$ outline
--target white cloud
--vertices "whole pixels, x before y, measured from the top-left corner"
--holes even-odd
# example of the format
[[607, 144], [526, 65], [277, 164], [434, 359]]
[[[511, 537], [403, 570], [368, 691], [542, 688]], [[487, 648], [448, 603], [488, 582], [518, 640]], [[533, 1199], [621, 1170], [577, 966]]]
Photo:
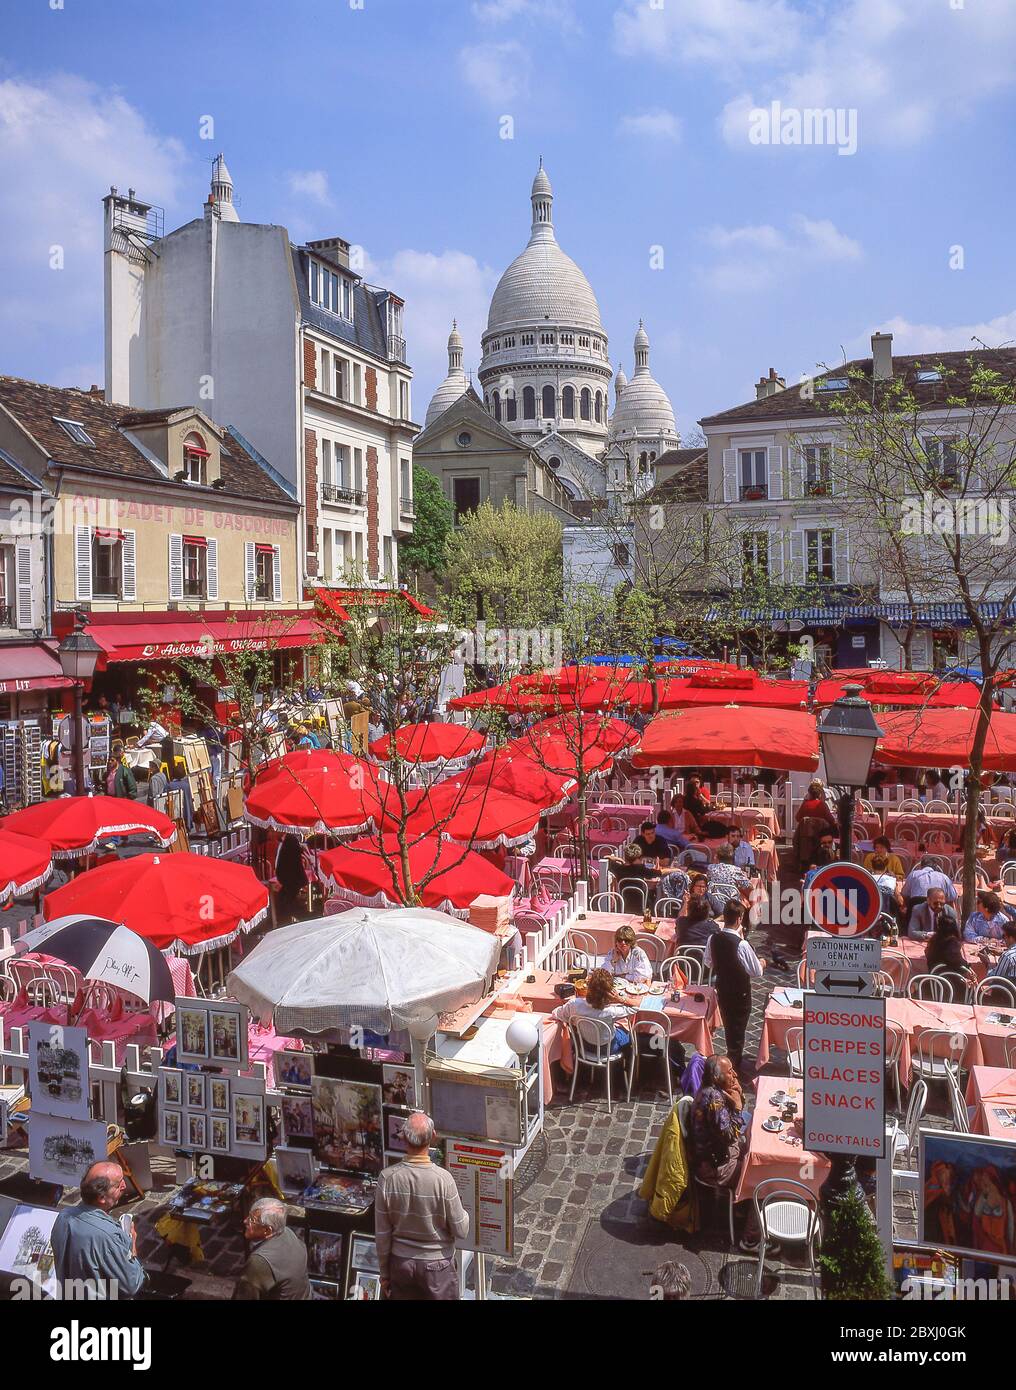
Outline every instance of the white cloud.
[[[1016, 309], [992, 319], [963, 325], [940, 325], [924, 323], [913, 323], [899, 315], [881, 324], [878, 331], [893, 333], [893, 352], [903, 354], [914, 354], [951, 351], [976, 350], [982, 346], [993, 347], [1016, 345]], [[870, 333], [856, 338], [850, 347], [851, 355], [857, 356], [870, 355]]]
[[405, 248], [384, 261], [368, 261], [365, 274], [371, 282], [386, 285], [406, 300], [405, 323], [408, 357], [414, 371], [414, 417], [421, 423], [431, 396], [448, 371], [447, 342], [453, 318], [457, 320], [464, 347], [464, 368], [476, 370], [480, 357], [480, 336], [486, 325], [487, 309], [499, 274], [466, 252], [451, 249], [440, 253]]
[[737, 293], [762, 289], [800, 270], [823, 264], [859, 261], [864, 254], [860, 243], [842, 232], [828, 219], [814, 220], [799, 213], [790, 217], [788, 230], [783, 230], [770, 224], [751, 224], [730, 228], [716, 225], [703, 232], [704, 242], [720, 254], [716, 263], [703, 269], [702, 277], [710, 287], [724, 293]]
[[288, 176], [289, 189], [292, 194], [307, 198], [324, 206], [332, 206], [332, 199], [329, 191], [328, 174], [322, 170], [308, 170], [304, 171], [291, 171]]
[[681, 120], [671, 112], [659, 108], [637, 115], [623, 116], [618, 124], [620, 133], [650, 140], [661, 139], [677, 143], [681, 138]]
[[[96, 366], [102, 355], [102, 198], [112, 183], [168, 208], [178, 201], [185, 157], [180, 143], [151, 129], [143, 116], [113, 89], [63, 74], [39, 81], [11, 78], [0, 82], [0, 223], [5, 228], [0, 246], [0, 322], [6, 342], [5, 369], [24, 374], [41, 371], [54, 360], [54, 330], [67, 363], [48, 372], [58, 385], [71, 382], [70, 371], [86, 367], [85, 386], [97, 381]], [[49, 268], [54, 246], [62, 249], [63, 270]]]
[[566, 31], [576, 31], [579, 27], [572, 0], [474, 0], [472, 7], [474, 16], [481, 22], [494, 25], [529, 19], [552, 24]]
[[484, 43], [464, 47], [459, 54], [460, 69], [466, 83], [476, 94], [496, 107], [501, 107], [520, 98], [527, 92], [529, 84], [530, 62], [529, 56], [522, 44], [515, 40], [496, 43]]
[[843, 0], [835, 5], [810, 4], [803, 0], [711, 0], [707, 3], [667, 4], [660, 10], [649, 10], [642, 0], [623, 0], [615, 15], [615, 43], [621, 54], [638, 59], [708, 67], [732, 91], [718, 122], [725, 139], [735, 147], [750, 149], [746, 116], [751, 108], [779, 100], [785, 108], [833, 108], [856, 112], [864, 141], [907, 147], [970, 115], [973, 110], [1016, 83], [1012, 54], [1016, 43], [1016, 7], [1008, 0], [976, 0], [954, 9], [946, 0]]

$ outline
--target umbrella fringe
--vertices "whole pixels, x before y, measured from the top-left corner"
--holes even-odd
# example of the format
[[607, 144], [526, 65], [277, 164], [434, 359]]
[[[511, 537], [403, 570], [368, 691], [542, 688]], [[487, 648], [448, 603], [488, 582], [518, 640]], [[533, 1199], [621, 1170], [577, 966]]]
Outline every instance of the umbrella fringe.
[[[502, 834], [493, 839], [483, 840], [470, 836], [468, 840], [468, 847], [472, 849], [480, 849], [513, 848], [523, 845], [534, 840], [536, 829], [514, 837]], [[445, 830], [440, 832], [440, 838], [461, 845], [466, 843], [450, 834]]]
[[316, 835], [329, 835], [337, 837], [351, 837], [367, 833], [376, 829], [374, 818], [370, 817], [362, 824], [351, 826], [336, 827], [327, 825], [320, 821], [309, 827], [285, 824], [272, 817], [259, 818], [244, 807], [244, 819], [260, 828], [272, 830], [282, 834], [291, 834], [301, 839], [311, 838]]
[[[333, 878], [329, 878], [326, 882], [334, 891], [324, 905], [327, 911], [333, 898], [349, 903], [354, 906], [402, 909], [414, 905], [398, 902], [381, 891], [373, 895], [361, 894], [340, 884]], [[437, 904], [417, 904], [433, 910], [447, 913], [465, 921], [469, 921], [469, 910], [456, 907], [449, 898]]]
[[168, 946], [159, 949], [187, 956], [199, 955], [207, 951], [221, 948], [232, 943], [242, 934], [249, 931], [267, 917], [269, 909], [265, 907], [251, 918], [240, 921], [235, 929], [225, 934], [205, 940], [195, 945], [189, 944], [177, 939]]
[[177, 832], [175, 826], [172, 835], [163, 838], [152, 826], [146, 824], [132, 823], [127, 825], [104, 828], [97, 834], [89, 845], [75, 849], [65, 849], [51, 848], [51, 853], [54, 859], [75, 859], [85, 857], [96, 852], [104, 841], [115, 836], [144, 833], [153, 838], [161, 848], [168, 848], [176, 838]]
[[36, 890], [44, 885], [51, 876], [55, 866], [51, 862], [42, 875], [22, 883], [16, 883], [12, 880], [0, 894], [0, 905], [10, 898], [17, 897]]

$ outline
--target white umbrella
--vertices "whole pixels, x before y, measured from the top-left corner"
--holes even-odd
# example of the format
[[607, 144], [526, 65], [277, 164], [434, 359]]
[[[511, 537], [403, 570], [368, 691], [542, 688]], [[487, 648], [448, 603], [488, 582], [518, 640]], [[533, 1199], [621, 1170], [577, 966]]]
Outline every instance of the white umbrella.
[[300, 1029], [311, 1033], [355, 1025], [385, 1035], [429, 1014], [438, 1014], [481, 999], [490, 986], [501, 950], [498, 938], [443, 913], [420, 908], [386, 910], [360, 908], [272, 931], [229, 976], [226, 989], [262, 1019], [270, 1015], [279, 1034]]

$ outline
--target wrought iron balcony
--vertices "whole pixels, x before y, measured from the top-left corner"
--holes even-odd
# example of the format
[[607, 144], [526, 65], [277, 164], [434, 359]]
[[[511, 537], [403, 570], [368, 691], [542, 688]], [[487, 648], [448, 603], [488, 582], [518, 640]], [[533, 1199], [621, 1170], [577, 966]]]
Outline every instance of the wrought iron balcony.
[[366, 491], [353, 489], [333, 484], [325, 483], [321, 485], [322, 497], [324, 501], [346, 506], [361, 507], [366, 506]]
[[406, 360], [406, 340], [402, 337], [390, 334], [388, 336], [388, 354], [389, 360], [397, 361], [404, 364]]

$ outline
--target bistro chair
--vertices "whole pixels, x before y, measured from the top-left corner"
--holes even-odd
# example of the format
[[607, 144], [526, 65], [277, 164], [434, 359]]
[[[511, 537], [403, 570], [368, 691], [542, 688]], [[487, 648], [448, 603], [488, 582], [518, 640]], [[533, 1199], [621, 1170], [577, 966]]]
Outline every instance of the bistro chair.
[[816, 973], [813, 968], [809, 973], [806, 957], [802, 957], [798, 964], [797, 971], [797, 978], [798, 988], [803, 989], [809, 989], [813, 988]]
[[598, 801], [602, 805], [617, 805], [619, 806], [624, 804], [624, 798], [622, 792], [615, 790], [604, 790], [597, 792]]
[[680, 914], [684, 899], [671, 896], [658, 898], [654, 908], [654, 915], [658, 918], [677, 918]]
[[1009, 861], [1002, 866], [1001, 875], [1001, 884], [1003, 888], [1010, 887], [1016, 887], [1016, 861]]
[[593, 846], [590, 852], [592, 860], [608, 859], [614, 854], [615, 848], [613, 845], [600, 843]]
[[1016, 1069], [1016, 1037], [1009, 1037], [1003, 1040], [1003, 1053], [1005, 1060], [1005, 1065], [1010, 1068]]
[[924, 810], [924, 804], [917, 798], [909, 797], [901, 800], [897, 809], [901, 814], [922, 814]]
[[911, 1054], [911, 1074], [927, 1081], [944, 1080], [949, 1069], [961, 1072], [968, 1045], [967, 1036], [954, 1030], [938, 1029], [929, 1029], [922, 1032], [917, 1038]]
[[636, 1015], [630, 1026], [632, 1041], [632, 1064], [628, 1071], [626, 1099], [630, 1101], [633, 1081], [636, 1070], [641, 1071], [642, 1059], [653, 1060], [654, 1054], [662, 1060], [668, 1098], [673, 1106], [673, 1088], [669, 1052], [670, 1030], [656, 1016]]
[[701, 957], [686, 951], [679, 951], [662, 962], [660, 966], [660, 977], [664, 982], [673, 985], [673, 970], [675, 966], [682, 972], [689, 986], [701, 986], [705, 981], [705, 969], [704, 962]]
[[616, 1063], [620, 1063], [624, 1077], [630, 1077], [631, 1061], [627, 1063], [622, 1051], [612, 1052], [615, 1035], [614, 1026], [602, 1020], [588, 1017], [569, 1019], [568, 1028], [572, 1043], [574, 1064], [570, 1094], [570, 1102], [574, 1101], [575, 1089], [580, 1066], [588, 1066], [594, 1074], [597, 1070], [603, 1071], [605, 1078], [608, 1113], [612, 1113], [611, 1085], [611, 1067]]
[[552, 848], [554, 857], [576, 857], [578, 852], [577, 843], [571, 832], [565, 831], [558, 833], [554, 838]]
[[880, 970], [892, 978], [894, 994], [901, 995], [905, 994], [911, 970], [910, 960], [902, 953], [890, 949], [882, 951]]
[[758, 1184], [752, 1196], [761, 1234], [755, 1292], [755, 1298], [761, 1298], [765, 1257], [770, 1244], [806, 1246], [816, 1299], [818, 1273], [815, 1261], [815, 1246], [820, 1227], [818, 1197], [804, 1184], [791, 1179], [769, 1178]]
[[897, 1109], [902, 1109], [902, 1099], [900, 1067], [903, 1049], [906, 1039], [906, 1031], [901, 1024], [890, 1021], [886, 1023], [885, 1064], [886, 1070], [892, 1078]]
[[803, 1077], [803, 1027], [792, 1027], [787, 1030], [786, 1039], [787, 1060], [789, 1068], [789, 1074], [794, 1077]]
[[17, 988], [12, 978], [8, 975], [0, 970], [0, 1004], [8, 1003], [12, 1003], [17, 993]]
[[970, 986], [965, 977], [955, 971], [951, 971], [945, 966], [935, 966], [931, 973], [942, 980], [946, 981], [949, 992], [946, 997], [946, 1002], [969, 1003]]
[[[623, 911], [639, 911], [644, 913], [648, 905], [649, 896], [647, 882], [639, 878], [618, 878], [617, 889], [624, 903]], [[633, 909], [628, 907], [628, 894], [634, 894], [638, 906]]]
[[857, 803], [862, 814], [870, 816], [874, 816], [878, 815], [872, 802], [864, 798], [859, 798]]
[[532, 871], [532, 886], [534, 891], [542, 890], [549, 896], [552, 901], [565, 899], [567, 895], [571, 877], [569, 873], [557, 869], [537, 868]]
[[708, 1180], [693, 1172], [693, 1180], [695, 1188], [713, 1193], [714, 1203], [725, 1202], [727, 1209], [728, 1226], [731, 1248], [736, 1246], [733, 1215], [734, 1197], [733, 1187]]
[[987, 820], [994, 823], [1003, 823], [1011, 821], [1016, 817], [1016, 811], [1011, 802], [997, 802], [990, 807], [986, 814]]
[[666, 944], [655, 936], [647, 933], [637, 933], [635, 945], [639, 947], [646, 953], [655, 974], [666, 956]]
[[950, 856], [956, 852], [955, 836], [944, 829], [938, 828], [928, 831], [924, 838], [927, 850], [935, 854]]
[[877, 997], [891, 997], [895, 992], [895, 984], [891, 975], [884, 971], [881, 970], [872, 972], [873, 984]]
[[1000, 1005], [1008, 1009], [1016, 1008], [1016, 984], [1008, 978], [989, 975], [978, 983], [974, 988], [971, 1002], [974, 1006], [981, 1005]]
[[928, 800], [924, 805], [923, 809], [925, 814], [944, 814], [948, 815], [952, 814], [952, 809], [946, 800], [933, 798]]
[[595, 967], [597, 957], [594, 952], [592, 956], [582, 950], [566, 946], [558, 949], [556, 953], [556, 964], [558, 969], [564, 972], [575, 970], [584, 970], [588, 971]]
[[952, 1068], [947, 1068], [945, 1074], [953, 1121], [956, 1131], [962, 1134], [970, 1134], [970, 1115], [958, 1082], [956, 1074]]
[[948, 853], [927, 853], [924, 857], [928, 864], [942, 872], [948, 876], [952, 871], [952, 865], [950, 856], [952, 852], [951, 847]]
[[594, 894], [590, 901], [590, 910], [594, 912], [613, 913], [623, 914], [625, 910], [624, 900], [620, 892], [611, 890]]
[[683, 868], [691, 866], [697, 869], [707, 866], [710, 861], [710, 853], [707, 847], [691, 845], [680, 852], [674, 862], [675, 866]]
[[567, 943], [569, 947], [582, 952], [595, 960], [599, 955], [596, 939], [591, 933], [572, 928], [567, 933]]
[[933, 974], [916, 974], [909, 979], [906, 986], [906, 994], [909, 999], [939, 1002], [946, 1002], [947, 998], [951, 998], [951, 985], [939, 975]]
[[902, 1125], [896, 1117], [891, 1117], [886, 1126], [886, 1131], [891, 1159], [894, 1167], [897, 1159], [901, 1160], [904, 1168], [909, 1168], [913, 1150], [917, 1140], [918, 1129], [926, 1107], [928, 1095], [928, 1088], [925, 1080], [915, 1080], [911, 1086], [905, 1119]]
[[756, 788], [750, 792], [747, 801], [747, 806], [761, 809], [766, 808], [775, 809], [775, 802], [773, 797], [766, 789]]

